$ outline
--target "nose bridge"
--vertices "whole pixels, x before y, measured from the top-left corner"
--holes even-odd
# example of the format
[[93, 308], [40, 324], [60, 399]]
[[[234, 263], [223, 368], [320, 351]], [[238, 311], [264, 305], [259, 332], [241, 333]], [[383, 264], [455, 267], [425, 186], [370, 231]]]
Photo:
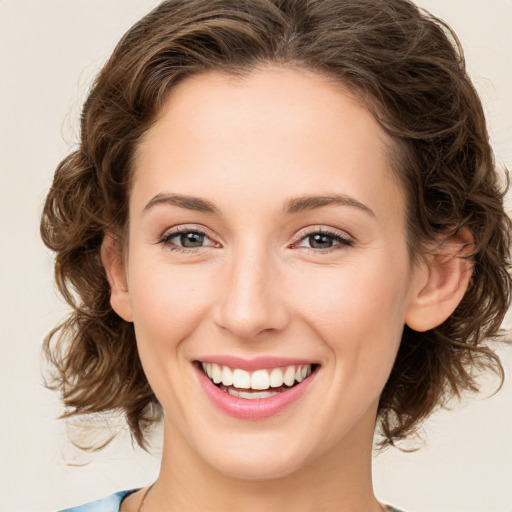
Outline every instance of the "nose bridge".
[[256, 337], [259, 333], [281, 330], [287, 325], [288, 318], [283, 295], [284, 290], [279, 288], [279, 266], [276, 258], [265, 244], [253, 239], [242, 242], [232, 250], [228, 258], [226, 281], [222, 286], [218, 322], [220, 326], [226, 329], [238, 338], [249, 339]]

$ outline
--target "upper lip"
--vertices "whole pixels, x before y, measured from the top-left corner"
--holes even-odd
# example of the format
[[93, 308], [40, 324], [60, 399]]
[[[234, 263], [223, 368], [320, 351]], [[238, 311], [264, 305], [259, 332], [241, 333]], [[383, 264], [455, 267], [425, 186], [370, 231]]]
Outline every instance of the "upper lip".
[[252, 371], [260, 369], [265, 369], [292, 366], [315, 364], [319, 364], [315, 360], [307, 359], [269, 356], [261, 356], [254, 358], [248, 359], [231, 355], [206, 355], [203, 357], [198, 357], [196, 360], [200, 362], [213, 363], [235, 369], [242, 369], [248, 371]]

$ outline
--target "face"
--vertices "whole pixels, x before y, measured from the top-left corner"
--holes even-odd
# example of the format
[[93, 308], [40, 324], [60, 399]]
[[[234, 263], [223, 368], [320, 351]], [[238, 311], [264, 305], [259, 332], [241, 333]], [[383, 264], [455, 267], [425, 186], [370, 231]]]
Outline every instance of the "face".
[[141, 360], [150, 383], [165, 412], [166, 429], [202, 461], [223, 474], [255, 479], [285, 476], [347, 449], [371, 445], [379, 396], [390, 373], [398, 349], [415, 282], [405, 239], [405, 203], [385, 150], [388, 139], [369, 112], [344, 90], [309, 72], [271, 68], [254, 71], [243, 80], [212, 73], [189, 78], [173, 90], [158, 120], [139, 146], [130, 201], [129, 239], [124, 277], [128, 290], [113, 295], [112, 303], [119, 315], [134, 323]]

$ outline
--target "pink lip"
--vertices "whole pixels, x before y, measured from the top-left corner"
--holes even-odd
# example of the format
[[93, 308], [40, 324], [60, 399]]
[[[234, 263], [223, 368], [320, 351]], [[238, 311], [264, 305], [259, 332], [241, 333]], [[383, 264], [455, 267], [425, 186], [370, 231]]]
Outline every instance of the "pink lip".
[[[214, 405], [221, 411], [235, 418], [247, 420], [261, 420], [276, 415], [284, 410], [302, 397], [315, 378], [318, 372], [314, 371], [308, 378], [288, 390], [268, 398], [256, 399], [246, 399], [233, 396], [221, 390], [215, 385], [211, 381], [200, 368], [198, 364], [194, 364], [201, 386]], [[273, 360], [271, 367], [287, 366], [290, 363], [275, 365], [276, 360]], [[209, 359], [208, 362], [215, 362]], [[241, 366], [235, 366], [237, 369]]]
[[212, 355], [210, 356], [198, 357], [197, 360], [203, 362], [214, 363], [220, 365], [227, 366], [234, 369], [236, 368], [243, 369], [247, 371], [252, 371], [260, 369], [267, 369], [283, 367], [294, 365], [296, 366], [301, 365], [315, 364], [315, 361], [300, 359], [264, 356], [251, 359], [250, 360], [239, 357], [227, 355]]

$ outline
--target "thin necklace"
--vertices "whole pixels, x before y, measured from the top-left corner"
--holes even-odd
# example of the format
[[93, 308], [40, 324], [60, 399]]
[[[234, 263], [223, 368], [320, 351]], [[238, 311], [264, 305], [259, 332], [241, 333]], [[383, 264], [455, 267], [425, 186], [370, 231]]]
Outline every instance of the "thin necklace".
[[[148, 487], [148, 488], [144, 494], [138, 509], [137, 512], [143, 512], [143, 508], [146, 501], [146, 499], [152, 489], [154, 485], [154, 483]], [[383, 504], [379, 502], [379, 504], [383, 512], [387, 512], [388, 508]]]
[[154, 483], [150, 485], [144, 494], [138, 509], [137, 512], [143, 512], [143, 508], [147, 497], [154, 485]]

